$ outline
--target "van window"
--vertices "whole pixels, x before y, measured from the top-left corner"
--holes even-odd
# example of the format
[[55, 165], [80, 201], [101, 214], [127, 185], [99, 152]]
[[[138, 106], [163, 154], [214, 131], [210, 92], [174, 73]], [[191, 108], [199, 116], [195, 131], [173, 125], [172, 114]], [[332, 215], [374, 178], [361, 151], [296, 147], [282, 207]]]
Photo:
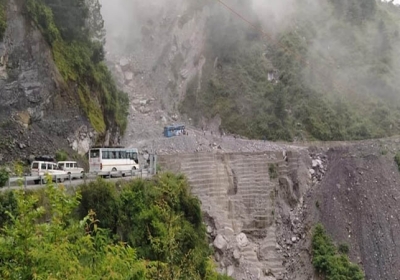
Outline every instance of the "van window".
[[90, 150], [90, 158], [99, 158], [100, 154], [99, 156], [99, 150], [97, 149], [92, 149], [94, 150]]
[[39, 167], [39, 163], [38, 162], [34, 162], [32, 165], [32, 169], [38, 169]]
[[59, 163], [59, 168], [62, 169], [64, 168], [64, 163]]
[[74, 163], [73, 166], [75, 168], [77, 168], [77, 163]]
[[66, 163], [66, 168], [70, 168], [70, 163]]
[[41, 169], [44, 170], [48, 169], [47, 168], [46, 163], [42, 163], [41, 165]]
[[48, 164], [47, 170], [48, 169], [49, 170], [53, 170], [53, 165], [52, 164]]

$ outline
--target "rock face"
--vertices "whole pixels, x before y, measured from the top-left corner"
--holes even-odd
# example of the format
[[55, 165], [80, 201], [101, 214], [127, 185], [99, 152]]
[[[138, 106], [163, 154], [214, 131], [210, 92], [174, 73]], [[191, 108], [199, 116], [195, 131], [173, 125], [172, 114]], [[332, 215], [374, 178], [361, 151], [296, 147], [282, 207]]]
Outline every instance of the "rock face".
[[[107, 42], [106, 47], [108, 64], [118, 83], [119, 87], [128, 93], [131, 105], [126, 134], [122, 143], [127, 146], [136, 145], [138, 141], [160, 137], [164, 125], [183, 121], [177, 113], [178, 106], [184, 95], [188, 85], [197, 75], [200, 79], [205, 59], [202, 54], [204, 47], [207, 20], [211, 12], [207, 5], [203, 8], [195, 8], [191, 1], [181, 0], [150, 0], [146, 1], [136, 0], [115, 0], [111, 1], [103, 0], [102, 2], [107, 33]], [[118, 8], [119, 18], [115, 17], [116, 12], [107, 12]], [[143, 104], [143, 100], [151, 101]]]
[[[15, 0], [9, 0], [7, 8], [7, 29], [3, 40], [0, 44], [0, 136], [0, 150], [3, 162], [11, 161], [17, 158], [26, 158], [31, 154], [50, 154], [61, 148], [68, 150], [70, 144], [81, 154], [86, 151], [93, 138], [87, 137], [85, 141], [81, 138], [80, 129], [83, 124], [90, 130], [90, 125], [77, 104], [75, 97], [75, 93], [68, 90], [53, 61], [51, 50], [38, 29], [23, 14], [23, 2]], [[67, 142], [67, 138], [71, 139], [70, 143]], [[74, 145], [74, 141], [79, 144]]]
[[[170, 170], [184, 173], [188, 178], [193, 194], [198, 196], [202, 202], [207, 232], [216, 252], [215, 257], [219, 272], [231, 276], [235, 279], [260, 279], [264, 280], [283, 279], [290, 279], [285, 267], [291, 258], [292, 249], [304, 236], [304, 230], [301, 226], [298, 216], [294, 215], [293, 208], [302, 209], [303, 196], [311, 185], [311, 180], [308, 171], [311, 167], [311, 159], [307, 151], [300, 152], [292, 152], [234, 153], [205, 153], [165, 156], [159, 157], [159, 163]], [[279, 178], [270, 178], [269, 167], [272, 163], [278, 166]], [[280, 183], [280, 178], [288, 178], [289, 184], [283, 187]]]

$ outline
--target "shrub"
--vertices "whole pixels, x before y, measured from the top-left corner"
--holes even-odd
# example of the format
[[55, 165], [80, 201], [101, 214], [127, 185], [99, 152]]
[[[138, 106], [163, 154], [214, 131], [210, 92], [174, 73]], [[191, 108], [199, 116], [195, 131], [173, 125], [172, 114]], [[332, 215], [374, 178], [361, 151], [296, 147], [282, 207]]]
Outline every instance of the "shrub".
[[11, 222], [11, 218], [9, 214], [7, 213], [10, 213], [14, 215], [17, 214], [17, 202], [14, 193], [11, 191], [5, 191], [7, 192], [2, 192], [0, 195], [0, 228], [2, 228], [10, 222]]
[[268, 170], [270, 179], [275, 179], [277, 178], [279, 174], [278, 173], [277, 165], [272, 163], [268, 165], [270, 166], [269, 167]]
[[66, 161], [68, 158], [68, 154], [63, 150], [58, 150], [56, 153], [55, 157], [56, 161]]
[[111, 183], [100, 178], [97, 180], [89, 183], [80, 187], [81, 196], [82, 196], [81, 202], [78, 209], [80, 217], [81, 218], [85, 217], [90, 210], [95, 211], [97, 216], [99, 225], [103, 228], [109, 229], [113, 234], [117, 234], [118, 210], [118, 195], [115, 189], [115, 184]]
[[397, 164], [399, 170], [400, 172], [400, 152], [397, 152], [394, 158], [396, 164]]
[[346, 254], [346, 256], [349, 252], [349, 246], [347, 244], [343, 243], [341, 243], [340, 245], [339, 243], [338, 249], [339, 253], [344, 254]]
[[4, 187], [7, 183], [9, 179], [9, 173], [5, 167], [0, 167], [0, 187]]
[[[318, 224], [314, 230], [312, 241], [313, 265], [317, 272], [325, 276], [327, 280], [343, 279], [354, 280], [361, 280], [365, 279], [362, 271], [360, 267], [350, 262], [347, 256], [343, 254], [339, 254], [336, 248], [331, 239], [327, 234], [325, 230], [321, 224]], [[340, 249], [345, 250], [349, 248], [344, 246]]]

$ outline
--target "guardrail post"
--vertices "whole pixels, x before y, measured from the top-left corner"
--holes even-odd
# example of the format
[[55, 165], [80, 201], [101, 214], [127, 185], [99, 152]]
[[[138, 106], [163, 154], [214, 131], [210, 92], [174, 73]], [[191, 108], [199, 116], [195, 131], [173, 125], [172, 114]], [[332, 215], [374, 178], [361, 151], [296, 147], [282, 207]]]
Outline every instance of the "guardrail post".
[[27, 186], [27, 179], [25, 175], [24, 180], [24, 186], [26, 192]]
[[71, 174], [70, 173], [68, 174], [70, 186], [72, 184], [71, 179]]
[[85, 186], [86, 184], [86, 180], [87, 178], [86, 173], [83, 173], [83, 178]]
[[152, 175], [153, 169], [154, 159], [152, 154], [149, 155], [150, 159], [150, 164], [148, 170]]
[[8, 189], [10, 189], [11, 185], [11, 181], [9, 177], [8, 182]]
[[56, 186], [58, 186], [58, 182], [57, 175], [53, 176], [55, 177], [55, 182]]
[[43, 183], [42, 176], [42, 175], [39, 176], [40, 180], [40, 185], [41, 187]]
[[154, 168], [153, 171], [154, 169], [153, 175], [157, 174], [157, 156], [155, 153], [154, 158]]

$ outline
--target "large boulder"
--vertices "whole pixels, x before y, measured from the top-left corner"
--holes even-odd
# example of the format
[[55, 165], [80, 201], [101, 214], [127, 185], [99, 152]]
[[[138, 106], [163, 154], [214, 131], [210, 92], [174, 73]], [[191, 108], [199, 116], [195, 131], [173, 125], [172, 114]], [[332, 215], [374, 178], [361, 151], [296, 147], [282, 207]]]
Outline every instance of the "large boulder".
[[214, 247], [215, 247], [220, 250], [223, 251], [225, 251], [227, 248], [228, 244], [225, 238], [220, 234], [218, 234], [215, 239], [213, 243]]
[[248, 245], [249, 243], [249, 242], [246, 235], [243, 233], [241, 233], [236, 236], [236, 240], [239, 246], [240, 247], [244, 247]]

